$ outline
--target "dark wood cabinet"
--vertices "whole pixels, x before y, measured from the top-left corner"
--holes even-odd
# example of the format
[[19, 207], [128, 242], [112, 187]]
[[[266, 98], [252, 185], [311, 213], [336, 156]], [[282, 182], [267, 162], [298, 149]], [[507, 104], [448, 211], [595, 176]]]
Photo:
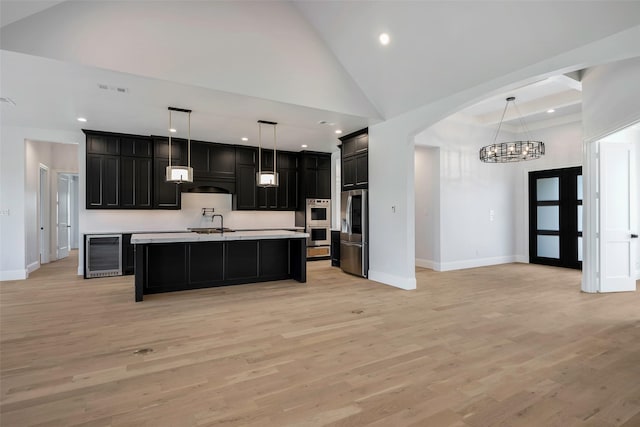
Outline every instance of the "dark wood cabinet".
[[120, 138], [115, 135], [92, 133], [87, 133], [86, 141], [87, 153], [97, 154], [120, 155]]
[[191, 284], [196, 285], [222, 281], [224, 278], [224, 242], [203, 242], [201, 243], [193, 243], [188, 245], [188, 257], [189, 279]]
[[[258, 187], [256, 183], [256, 174], [258, 170], [258, 150], [246, 147], [236, 147], [236, 192], [233, 197], [233, 204], [234, 210], [296, 210], [298, 206], [298, 157], [296, 153], [284, 152], [277, 151], [277, 158], [276, 167], [279, 174], [279, 187]], [[273, 150], [261, 150], [263, 171], [273, 171]]]
[[151, 264], [155, 268], [148, 268], [144, 275], [148, 277], [147, 287], [156, 291], [169, 290], [177, 288], [188, 281], [187, 268], [187, 243], [168, 243], [166, 244], [156, 244], [147, 246], [147, 259], [155, 261]]
[[257, 158], [257, 149], [246, 147], [236, 147], [236, 192], [233, 196], [233, 210], [253, 210], [257, 209], [257, 195], [256, 176], [257, 168], [256, 164]]
[[122, 235], [122, 241], [121, 239], [122, 249], [122, 267], [123, 275], [130, 275], [134, 274], [135, 266], [135, 246], [131, 244], [131, 238], [132, 234], [128, 233]]
[[225, 256], [228, 261], [226, 266], [225, 277], [228, 280], [249, 279], [258, 277], [259, 273], [258, 269], [259, 253], [259, 241], [251, 240], [245, 241], [237, 240], [226, 242], [226, 252]]
[[169, 182], [166, 181], [166, 168], [168, 165], [168, 159], [154, 159], [153, 172], [154, 177], [153, 182], [153, 208], [158, 209], [181, 209], [181, 191], [180, 184]]
[[342, 144], [341, 148], [342, 182], [342, 191], [356, 189], [366, 189], [368, 186], [368, 129], [364, 129], [341, 138]]
[[120, 204], [122, 208], [140, 209], [149, 209], [153, 207], [152, 201], [153, 173], [153, 163], [151, 158], [134, 157], [122, 156], [120, 160], [121, 173], [120, 174], [120, 190], [121, 194], [120, 199]]
[[191, 149], [191, 165], [194, 170], [194, 181], [201, 180], [215, 180], [217, 179], [230, 180], [235, 180], [236, 160], [236, 152], [234, 147], [225, 145], [202, 142], [192, 142]]
[[120, 156], [97, 154], [87, 154], [86, 161], [86, 209], [107, 209], [118, 208], [120, 204]]
[[301, 160], [301, 174], [302, 178], [301, 189], [301, 194], [304, 199], [308, 198], [331, 199], [331, 155], [322, 153], [303, 153]]
[[[179, 165], [183, 164], [186, 165], [187, 161], [187, 145], [186, 140], [177, 138], [172, 138], [171, 145], [171, 151], [172, 165]], [[168, 159], [169, 155], [169, 143], [168, 138], [160, 137], [154, 137], [154, 143], [153, 152], [154, 158]]]
[[148, 138], [128, 137], [120, 137], [120, 155], [124, 156], [139, 157], [152, 157], [153, 153], [153, 145], [152, 141]]
[[290, 244], [288, 240], [280, 239], [274, 239], [272, 240], [263, 240], [259, 241], [260, 245], [260, 253], [259, 262], [260, 276], [265, 279], [275, 279], [287, 276], [289, 273], [289, 244]]

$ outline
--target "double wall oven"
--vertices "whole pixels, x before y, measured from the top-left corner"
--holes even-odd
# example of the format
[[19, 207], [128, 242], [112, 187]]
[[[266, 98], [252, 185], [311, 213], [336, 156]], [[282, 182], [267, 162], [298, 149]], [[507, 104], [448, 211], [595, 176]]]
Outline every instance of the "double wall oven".
[[309, 235], [307, 242], [307, 258], [325, 258], [330, 256], [331, 217], [331, 203], [330, 199], [306, 199], [306, 231]]

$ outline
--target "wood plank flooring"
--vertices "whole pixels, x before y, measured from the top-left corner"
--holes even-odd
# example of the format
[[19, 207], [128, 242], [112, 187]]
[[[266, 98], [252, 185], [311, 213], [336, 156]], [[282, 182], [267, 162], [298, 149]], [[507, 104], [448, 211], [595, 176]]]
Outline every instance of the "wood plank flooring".
[[0, 282], [0, 425], [5, 426], [379, 426], [599, 426], [640, 426], [640, 293], [591, 295], [580, 293], [579, 271], [541, 266], [514, 264], [441, 273], [419, 268], [417, 291], [403, 291], [343, 274], [326, 261], [309, 263], [308, 284], [286, 281], [218, 288], [146, 296], [144, 302], [134, 304], [132, 276], [86, 280], [76, 277], [73, 257], [41, 267], [26, 281]]

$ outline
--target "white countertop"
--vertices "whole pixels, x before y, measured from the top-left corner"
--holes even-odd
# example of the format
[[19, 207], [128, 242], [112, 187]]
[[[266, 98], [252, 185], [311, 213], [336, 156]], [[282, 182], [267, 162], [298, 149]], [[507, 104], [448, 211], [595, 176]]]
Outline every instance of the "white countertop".
[[221, 233], [201, 234], [193, 232], [171, 233], [155, 233], [133, 234], [131, 238], [131, 244], [161, 243], [188, 242], [223, 241], [242, 240], [281, 239], [298, 238], [305, 238], [310, 237], [308, 233], [281, 230], [244, 231], [238, 231]]

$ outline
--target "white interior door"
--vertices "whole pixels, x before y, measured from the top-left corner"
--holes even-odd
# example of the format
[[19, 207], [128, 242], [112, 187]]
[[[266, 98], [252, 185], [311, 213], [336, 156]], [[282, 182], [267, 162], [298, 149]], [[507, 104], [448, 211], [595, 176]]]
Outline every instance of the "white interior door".
[[43, 165], [41, 165], [39, 171], [39, 223], [40, 260], [40, 264], [50, 263], [49, 234], [50, 227], [49, 204], [49, 170]]
[[631, 237], [638, 234], [635, 211], [637, 194], [635, 175], [635, 148], [633, 142], [609, 142], [601, 141], [600, 146], [600, 274], [600, 292], [636, 291], [635, 272], [635, 264], [638, 239]]
[[58, 174], [57, 199], [57, 258], [60, 259], [67, 257], [69, 254], [70, 226], [69, 191], [70, 184], [68, 175]]

